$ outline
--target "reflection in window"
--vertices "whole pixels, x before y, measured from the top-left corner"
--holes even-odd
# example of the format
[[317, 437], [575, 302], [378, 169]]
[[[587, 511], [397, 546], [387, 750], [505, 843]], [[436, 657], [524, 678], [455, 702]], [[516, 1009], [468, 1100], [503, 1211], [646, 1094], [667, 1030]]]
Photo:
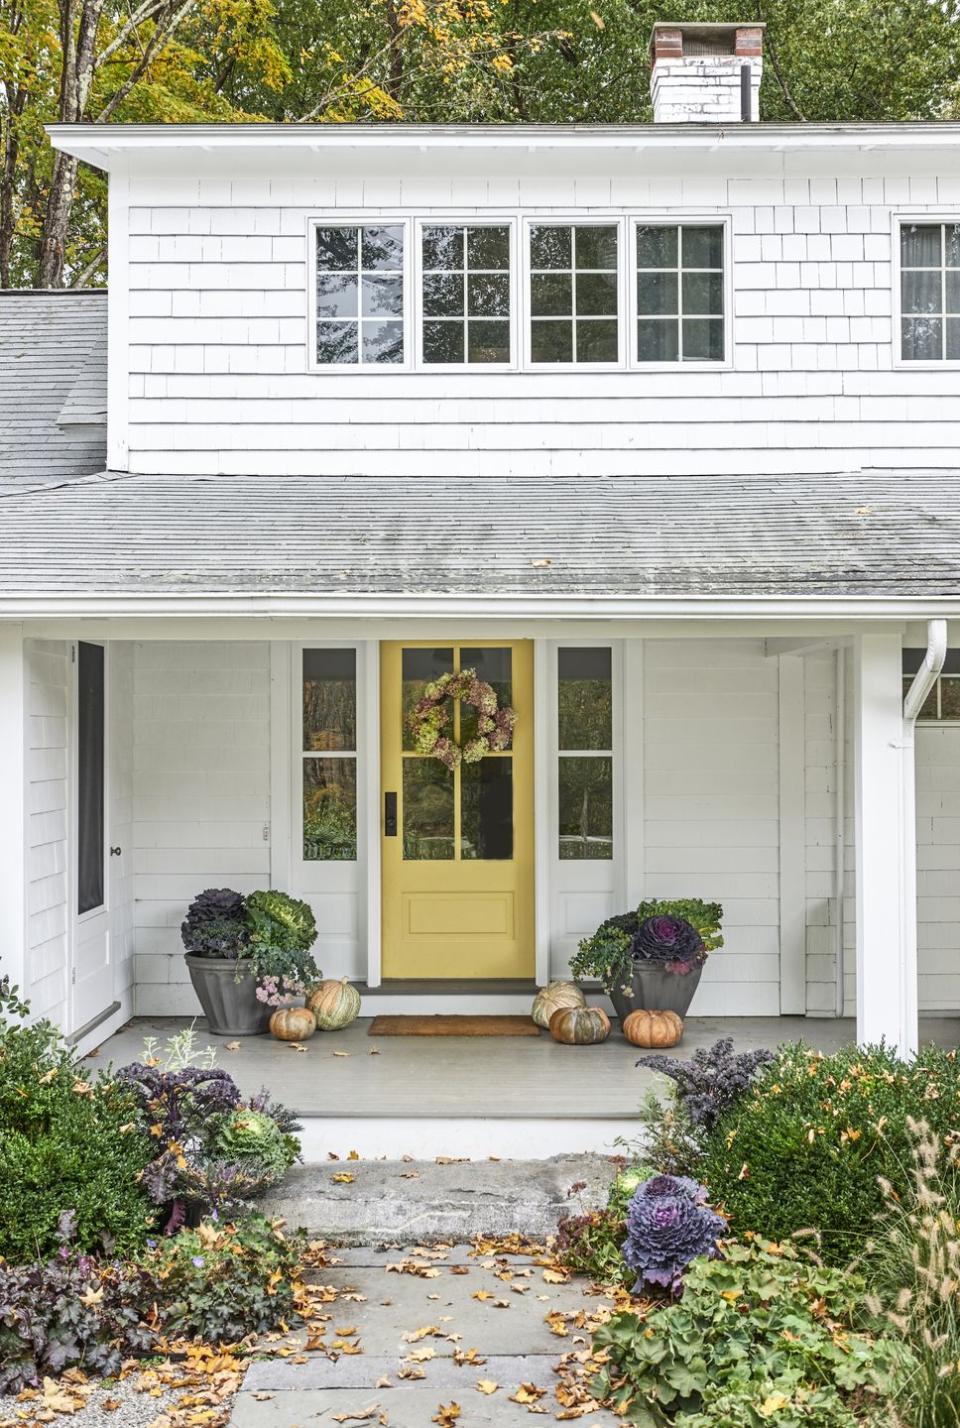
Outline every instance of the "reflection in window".
[[422, 229], [422, 347], [424, 364], [506, 364], [511, 361], [510, 336], [510, 228], [505, 225], [428, 225]]
[[356, 688], [356, 650], [351, 648], [304, 649], [302, 657], [302, 854], [304, 861], [354, 861], [357, 855]]
[[513, 794], [511, 758], [490, 756], [476, 764], [461, 766], [461, 858], [473, 860], [510, 860], [513, 856]]
[[536, 363], [615, 363], [619, 356], [618, 321], [618, 230], [616, 224], [575, 225], [538, 224], [531, 226], [529, 240], [531, 324], [531, 360]]
[[901, 333], [902, 359], [912, 361], [960, 360], [960, 224], [903, 224], [900, 230]]
[[723, 225], [683, 225], [643, 225], [636, 228], [637, 300], [637, 359], [643, 362], [722, 361], [724, 356], [723, 292]]
[[403, 261], [404, 235], [402, 225], [338, 225], [316, 229], [316, 358], [321, 364], [398, 364], [404, 360], [403, 309]]
[[565, 647], [558, 651], [558, 753], [559, 858], [563, 859], [606, 860], [613, 857], [612, 653], [610, 647]]
[[455, 854], [454, 773], [433, 757], [412, 757], [403, 759], [403, 856], [405, 860], [420, 861], [452, 860]]

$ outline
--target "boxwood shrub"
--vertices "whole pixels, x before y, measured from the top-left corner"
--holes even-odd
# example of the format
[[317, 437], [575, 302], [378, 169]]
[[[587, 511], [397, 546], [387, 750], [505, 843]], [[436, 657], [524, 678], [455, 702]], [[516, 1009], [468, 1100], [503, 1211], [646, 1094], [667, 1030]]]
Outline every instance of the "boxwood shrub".
[[851, 1047], [826, 1057], [799, 1043], [781, 1047], [774, 1061], [761, 1071], [752, 1087], [717, 1123], [701, 1143], [698, 1173], [709, 1187], [711, 1202], [730, 1216], [733, 1233], [753, 1231], [774, 1240], [811, 1227], [820, 1233], [823, 1257], [838, 1266], [852, 1260], [874, 1229], [884, 1201], [878, 1178], [883, 1177], [902, 1195], [911, 1185], [912, 1145], [906, 1118], [924, 1119], [948, 1146], [960, 1142], [960, 1070], [955, 1052], [928, 1046], [913, 1063], [902, 1062], [885, 1046], [863, 1049]]

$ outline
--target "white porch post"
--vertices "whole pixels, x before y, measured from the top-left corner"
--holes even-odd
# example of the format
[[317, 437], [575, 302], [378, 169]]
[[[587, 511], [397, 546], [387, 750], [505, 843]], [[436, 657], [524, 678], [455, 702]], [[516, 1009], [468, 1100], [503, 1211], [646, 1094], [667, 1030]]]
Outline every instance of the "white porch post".
[[24, 644], [20, 625], [0, 625], [0, 976], [8, 976], [23, 992], [26, 988], [26, 786], [24, 760], [25, 742], [25, 685]]
[[918, 1040], [915, 871], [916, 835], [914, 823], [914, 767], [912, 747], [905, 736], [902, 685], [902, 644], [900, 634], [859, 635], [854, 642], [854, 711], [855, 777], [857, 1040], [861, 1045], [885, 1040], [906, 1058], [916, 1054]]

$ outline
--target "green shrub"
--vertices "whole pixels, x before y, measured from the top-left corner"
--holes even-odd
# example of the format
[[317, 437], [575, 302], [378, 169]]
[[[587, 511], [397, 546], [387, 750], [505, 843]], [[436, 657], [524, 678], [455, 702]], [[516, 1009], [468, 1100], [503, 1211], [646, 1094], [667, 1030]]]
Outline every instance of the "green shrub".
[[913, 1063], [900, 1062], [890, 1048], [848, 1049], [824, 1057], [801, 1044], [782, 1047], [746, 1093], [704, 1138], [697, 1175], [709, 1186], [712, 1202], [729, 1214], [734, 1232], [753, 1231], [777, 1239], [809, 1227], [820, 1231], [823, 1255], [830, 1263], [845, 1264], [860, 1252], [884, 1203], [878, 1177], [884, 1177], [901, 1196], [910, 1187], [912, 1156], [908, 1117], [922, 1115], [935, 1133], [952, 1142], [960, 1132], [960, 1074], [955, 1053], [927, 1047]]
[[595, 1397], [609, 1402], [632, 1422], [651, 1426], [670, 1421], [678, 1428], [823, 1428], [854, 1428], [863, 1420], [853, 1411], [866, 1401], [883, 1402], [896, 1353], [889, 1344], [856, 1331], [854, 1316], [864, 1287], [858, 1278], [801, 1258], [795, 1246], [760, 1243], [729, 1245], [722, 1260], [697, 1259], [686, 1270], [682, 1300], [646, 1311], [620, 1311], [593, 1333], [594, 1351], [604, 1350], [608, 1361], [591, 1387]]
[[140, 1249], [153, 1223], [155, 1213], [138, 1179], [153, 1155], [152, 1147], [139, 1128], [136, 1104], [131, 1092], [106, 1075], [95, 1081], [49, 1022], [20, 1023], [6, 1017], [26, 1015], [28, 1010], [8, 988], [0, 986], [0, 1257], [19, 1264], [55, 1255], [60, 1242], [59, 1227], [63, 1212], [72, 1212], [72, 1240], [77, 1251], [101, 1249], [105, 1237], [120, 1255]]
[[297, 1267], [306, 1242], [302, 1232], [285, 1237], [280, 1222], [273, 1222], [257, 1213], [235, 1224], [204, 1219], [196, 1229], [183, 1229], [178, 1235], [160, 1240], [144, 1261], [145, 1274], [153, 1284], [163, 1326], [172, 1337], [197, 1337], [212, 1343], [234, 1343], [249, 1334], [269, 1332], [294, 1314]]

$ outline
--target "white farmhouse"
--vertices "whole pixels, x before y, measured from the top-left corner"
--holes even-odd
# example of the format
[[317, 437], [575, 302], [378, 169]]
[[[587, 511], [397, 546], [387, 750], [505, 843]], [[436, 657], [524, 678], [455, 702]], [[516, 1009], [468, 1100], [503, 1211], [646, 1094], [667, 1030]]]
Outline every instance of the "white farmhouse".
[[[323, 971], [360, 983], [367, 1008], [526, 1010], [532, 985], [563, 974], [580, 937], [645, 897], [698, 896], [723, 903], [726, 946], [710, 959], [693, 1010], [702, 1016], [855, 1016], [859, 1039], [916, 1047], [919, 1013], [960, 1013], [960, 647], [960, 479], [960, 124], [765, 124], [757, 115], [762, 26], [657, 26], [653, 38], [655, 123], [623, 126], [52, 125], [52, 144], [109, 173], [109, 292], [0, 295], [0, 942], [4, 971], [85, 1047], [131, 1017], [197, 1013], [178, 934], [186, 903], [203, 887], [281, 887], [313, 904]], [[454, 771], [412, 749], [402, 716], [428, 679], [474, 667], [518, 714], [510, 749]]]

